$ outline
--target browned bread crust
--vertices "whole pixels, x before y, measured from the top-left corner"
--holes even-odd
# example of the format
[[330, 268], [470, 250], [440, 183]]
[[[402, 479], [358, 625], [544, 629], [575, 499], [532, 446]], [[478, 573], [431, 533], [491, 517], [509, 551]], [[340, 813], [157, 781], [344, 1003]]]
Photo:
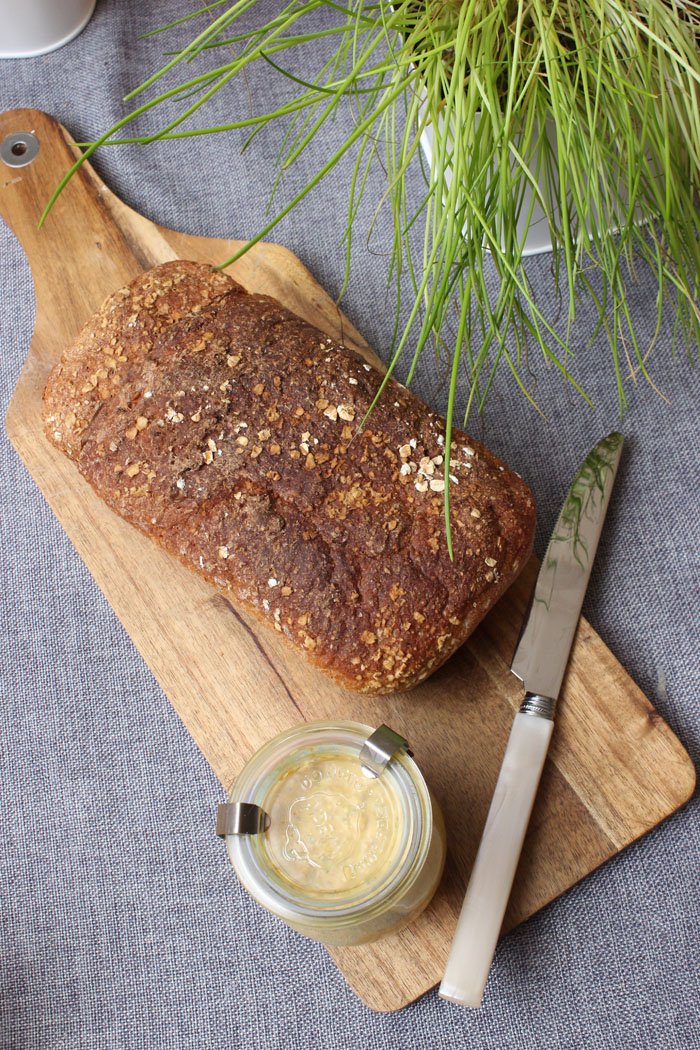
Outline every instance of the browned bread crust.
[[282, 634], [343, 686], [373, 694], [411, 687], [437, 668], [467, 637], [523, 567], [530, 552], [534, 527], [534, 503], [526, 484], [483, 447], [460, 431], [454, 433], [451, 494], [454, 561], [447, 554], [443, 517], [444, 422], [401, 385], [391, 380], [363, 430], [358, 428], [382, 380], [378, 371], [267, 296], [248, 294], [230, 278], [199, 264], [179, 261], [158, 266], [108, 298], [52, 372], [43, 396], [47, 437], [75, 461], [82, 474], [109, 506]]

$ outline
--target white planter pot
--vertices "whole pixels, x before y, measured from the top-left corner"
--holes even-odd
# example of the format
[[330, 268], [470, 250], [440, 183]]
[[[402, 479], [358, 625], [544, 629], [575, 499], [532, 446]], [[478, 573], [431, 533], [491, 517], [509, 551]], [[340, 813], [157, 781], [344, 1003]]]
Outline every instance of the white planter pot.
[[59, 48], [79, 34], [89, 21], [97, 0], [0, 0], [0, 58], [17, 58], [38, 56]]
[[[549, 226], [543, 210], [538, 199], [535, 199], [531, 219], [526, 233], [526, 222], [532, 198], [532, 192], [530, 188], [526, 187], [520, 215], [517, 225], [517, 235], [519, 241], [526, 234], [524, 247], [523, 256], [530, 256], [550, 252], [552, 248]], [[434, 127], [428, 123], [421, 135], [420, 144], [428, 165], [432, 166], [434, 149]], [[553, 129], [548, 129], [548, 137], [556, 158], [556, 141]], [[452, 175], [447, 170], [446, 179], [448, 186]], [[541, 192], [546, 197], [546, 189], [540, 181]], [[558, 209], [555, 204], [553, 209], [555, 218], [558, 218]]]

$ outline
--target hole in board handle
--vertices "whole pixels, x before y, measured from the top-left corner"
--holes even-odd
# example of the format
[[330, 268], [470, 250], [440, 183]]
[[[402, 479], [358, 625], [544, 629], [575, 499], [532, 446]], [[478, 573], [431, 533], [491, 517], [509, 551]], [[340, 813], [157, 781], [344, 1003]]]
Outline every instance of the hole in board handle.
[[7, 135], [0, 145], [0, 160], [9, 167], [17, 168], [27, 166], [35, 159], [39, 151], [39, 140], [33, 132], [15, 132]]

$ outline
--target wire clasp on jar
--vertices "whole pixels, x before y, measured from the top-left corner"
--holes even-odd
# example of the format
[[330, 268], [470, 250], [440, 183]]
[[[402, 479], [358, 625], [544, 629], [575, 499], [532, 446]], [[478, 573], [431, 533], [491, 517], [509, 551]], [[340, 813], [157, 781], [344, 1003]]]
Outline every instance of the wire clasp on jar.
[[269, 816], [262, 808], [252, 803], [241, 802], [233, 803], [220, 803], [217, 808], [216, 834], [220, 837], [224, 838], [229, 835], [242, 835], [259, 834], [267, 830], [270, 824]]
[[371, 735], [366, 741], [359, 753], [359, 758], [364, 775], [371, 778], [379, 777], [397, 752], [402, 751], [412, 757], [414, 757], [407, 740], [396, 733], [386, 725], [382, 723]]

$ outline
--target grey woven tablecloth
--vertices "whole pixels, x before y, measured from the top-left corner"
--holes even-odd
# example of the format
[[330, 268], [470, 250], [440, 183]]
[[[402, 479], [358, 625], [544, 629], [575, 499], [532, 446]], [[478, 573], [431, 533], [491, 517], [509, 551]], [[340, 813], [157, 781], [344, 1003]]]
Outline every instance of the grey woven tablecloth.
[[[482, 1011], [463, 1012], [431, 994], [395, 1015], [374, 1015], [350, 991], [322, 947], [301, 938], [261, 911], [241, 891], [212, 829], [212, 814], [222, 790], [3, 434], [0, 448], [1, 560], [0, 1043], [5, 1048], [277, 1047], [346, 1048], [651, 1048], [700, 1047], [700, 840], [698, 799], [507, 937], [498, 950]], [[666, 322], [648, 366], [667, 401], [642, 385], [630, 388], [626, 452], [584, 611], [598, 631], [698, 761], [700, 754], [700, 693], [698, 689], [699, 371], [668, 352], [672, 330]], [[262, 134], [243, 158], [236, 135], [143, 149], [102, 151], [96, 163], [107, 183], [128, 203], [162, 224], [194, 233], [246, 237], [262, 226], [278, 135]], [[124, 113], [122, 95], [150, 72], [165, 45], [159, 38], [137, 41], [144, 29], [194, 7], [181, 0], [147, 6], [135, 0], [99, 0], [94, 19], [78, 39], [46, 58], [0, 63], [0, 109], [29, 105], [52, 112], [79, 138], [93, 138]], [[605, 347], [583, 309], [574, 332], [576, 370], [596, 402], [592, 411], [564, 388], [556, 373], [532, 362], [546, 421], [538, 416], [509, 382], [498, 383], [477, 433], [530, 482], [539, 506], [539, 554], [573, 471], [589, 445], [620, 423]], [[340, 289], [343, 216], [348, 170], [332, 175], [274, 235], [297, 253], [332, 295]], [[3, 417], [24, 359], [33, 325], [33, 286], [26, 260], [10, 232], [0, 224], [0, 393]], [[380, 354], [390, 347], [392, 313], [385, 283], [387, 217], [381, 218], [372, 252], [364, 247], [373, 212], [368, 200], [356, 221], [357, 252], [344, 308]], [[257, 74], [220, 94], [206, 120], [271, 103], [278, 82]], [[651, 336], [655, 320], [653, 280], [640, 273], [630, 308]], [[426, 366], [414, 386], [434, 408], [444, 407], [444, 381]], [[352, 115], [342, 111], [312, 156], [316, 165], [348, 132]], [[542, 301], [554, 299], [547, 257], [532, 261], [531, 280]], [[310, 155], [281, 187], [284, 200], [312, 162]], [[371, 199], [381, 195], [383, 174], [372, 172]]]

